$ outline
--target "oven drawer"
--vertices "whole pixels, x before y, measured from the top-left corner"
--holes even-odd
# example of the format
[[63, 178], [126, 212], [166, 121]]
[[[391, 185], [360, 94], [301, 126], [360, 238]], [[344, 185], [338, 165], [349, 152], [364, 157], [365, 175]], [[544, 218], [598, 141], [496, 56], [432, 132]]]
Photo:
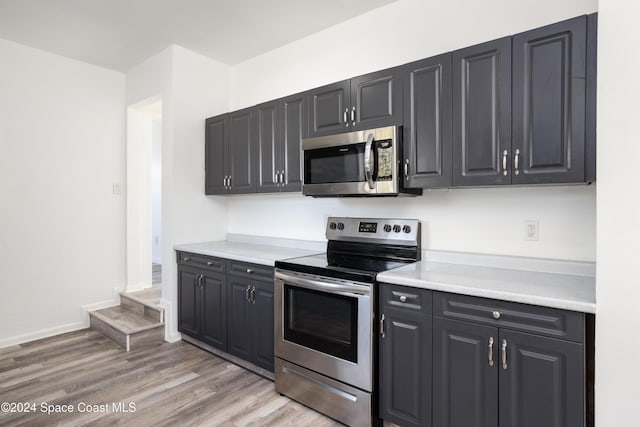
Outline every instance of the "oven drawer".
[[224, 273], [225, 269], [225, 264], [224, 259], [203, 255], [185, 252], [177, 251], [177, 261], [179, 265], [189, 266], [197, 268], [203, 268], [212, 271]]
[[583, 342], [583, 331], [584, 315], [577, 312], [492, 299], [439, 292], [434, 292], [433, 308], [435, 316], [478, 323], [521, 331], [579, 342]]
[[261, 265], [232, 260], [227, 260], [227, 273], [239, 277], [254, 279], [258, 280], [273, 281], [274, 279], [274, 268], [270, 266]]
[[415, 312], [420, 312], [424, 314], [432, 314], [432, 299], [433, 293], [431, 290], [381, 283], [380, 286], [380, 304], [385, 306], [399, 308]]

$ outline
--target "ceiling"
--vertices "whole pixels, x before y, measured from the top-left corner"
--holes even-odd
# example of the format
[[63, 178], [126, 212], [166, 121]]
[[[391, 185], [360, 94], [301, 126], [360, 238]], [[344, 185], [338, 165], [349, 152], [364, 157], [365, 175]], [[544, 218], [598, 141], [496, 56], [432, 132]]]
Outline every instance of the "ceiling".
[[12, 41], [96, 65], [124, 72], [170, 45], [175, 44], [202, 54], [226, 64], [233, 65], [396, 0], [0, 0], [0, 38]]

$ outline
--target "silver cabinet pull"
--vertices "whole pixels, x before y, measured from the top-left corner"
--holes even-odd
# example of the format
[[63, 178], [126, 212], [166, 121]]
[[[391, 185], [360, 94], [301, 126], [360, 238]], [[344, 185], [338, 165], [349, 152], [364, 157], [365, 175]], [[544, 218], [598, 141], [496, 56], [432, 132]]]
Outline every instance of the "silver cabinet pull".
[[405, 295], [401, 295], [399, 298], [400, 301], [404, 303], [405, 302], [406, 302], [407, 297]]
[[187, 256], [186, 255], [183, 259], [184, 262], [187, 262], [191, 260], [191, 258]]
[[228, 177], [228, 188], [231, 189], [232, 185], [231, 178], [232, 178], [230, 174]]
[[494, 364], [493, 359], [493, 348], [494, 338], [492, 337], [489, 338], [488, 347], [488, 363], [491, 368]]
[[498, 311], [493, 311], [492, 313], [492, 317], [497, 320], [501, 318], [501, 313]]
[[284, 181], [285, 171], [283, 171], [285, 170], [281, 171], [280, 176], [280, 184], [283, 185], [284, 185]]
[[356, 108], [357, 107], [353, 106], [351, 112], [351, 117], [352, 127], [356, 125]]
[[345, 127], [349, 127], [348, 109], [348, 108], [344, 110], [343, 116], [343, 120], [345, 124]]
[[249, 268], [247, 268], [246, 271], [247, 274], [252, 274], [253, 272], [253, 270]]
[[245, 298], [247, 302], [250, 302], [250, 296], [251, 286], [249, 285], [247, 285], [245, 292]]
[[256, 289], [254, 285], [251, 290], [251, 295], [250, 300], [252, 304], [255, 304], [255, 295]]
[[515, 150], [514, 161], [514, 171], [515, 175], [519, 175], [519, 160], [520, 150], [518, 149]]
[[213, 261], [207, 261], [207, 265], [210, 266], [214, 265], [213, 264]]
[[279, 183], [279, 171], [275, 171], [274, 176], [274, 183], [277, 184]]
[[382, 314], [379, 322], [380, 332], [381, 337], [384, 338], [385, 338], [384, 324], [385, 319], [385, 315], [383, 314]]
[[203, 284], [202, 282], [203, 276], [201, 273], [198, 277], [197, 275], [197, 286], [201, 289], [203, 288]]
[[409, 159], [406, 159], [404, 165], [404, 175], [405, 179], [408, 179], [408, 173], [409, 163]]
[[507, 342], [505, 338], [502, 342], [502, 346], [501, 350], [502, 354], [502, 367], [505, 371], [507, 368]]
[[507, 158], [508, 154], [507, 150], [504, 150], [503, 152], [502, 165], [503, 170], [503, 174], [505, 177], [508, 173], [507, 168]]

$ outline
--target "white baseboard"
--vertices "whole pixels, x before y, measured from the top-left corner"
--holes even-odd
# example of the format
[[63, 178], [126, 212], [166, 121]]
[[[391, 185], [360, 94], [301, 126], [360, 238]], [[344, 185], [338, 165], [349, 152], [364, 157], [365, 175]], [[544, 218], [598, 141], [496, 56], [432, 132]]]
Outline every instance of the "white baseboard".
[[51, 328], [43, 329], [36, 331], [10, 337], [0, 340], [0, 348], [3, 348], [21, 344], [32, 341], [79, 330], [88, 328], [88, 318], [87, 321], [77, 322], [62, 325]]
[[[84, 312], [88, 313], [88, 312], [116, 306], [120, 304], [119, 298], [117, 299], [107, 300], [105, 301], [89, 304], [81, 306], [81, 308]], [[87, 327], [88, 325], [88, 319], [87, 321]]]

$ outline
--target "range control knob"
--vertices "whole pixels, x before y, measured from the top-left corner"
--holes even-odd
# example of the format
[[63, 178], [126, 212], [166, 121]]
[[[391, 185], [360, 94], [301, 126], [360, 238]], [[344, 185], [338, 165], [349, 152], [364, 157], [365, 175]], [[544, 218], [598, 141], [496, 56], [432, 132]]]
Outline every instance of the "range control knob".
[[403, 228], [404, 233], [410, 233], [411, 231], [411, 227], [408, 225], [404, 225]]
[[387, 224], [385, 224], [383, 230], [384, 228], [384, 231], [388, 233], [389, 232], [390, 232], [392, 228], [391, 225]]
[[332, 230], [335, 230], [336, 228], [336, 223], [332, 222], [329, 224], [329, 228]]
[[393, 227], [393, 231], [397, 233], [399, 233], [401, 230], [401, 226], [399, 225], [394, 225]]
[[337, 226], [338, 230], [343, 230], [344, 228], [344, 224], [342, 223], [338, 223]]

